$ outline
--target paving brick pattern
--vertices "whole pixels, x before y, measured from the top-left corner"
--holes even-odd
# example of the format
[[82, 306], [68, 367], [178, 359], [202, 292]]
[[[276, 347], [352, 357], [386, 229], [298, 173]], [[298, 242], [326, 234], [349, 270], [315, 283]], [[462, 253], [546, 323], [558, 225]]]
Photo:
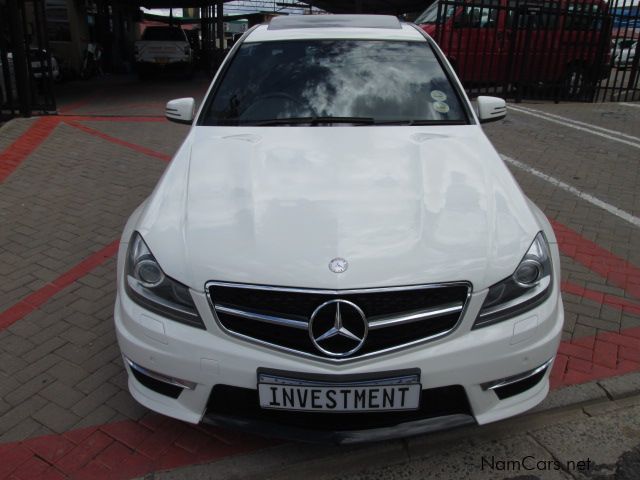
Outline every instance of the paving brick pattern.
[[[4, 168], [4, 180], [0, 185], [0, 209], [3, 227], [0, 232], [0, 419], [0, 478], [63, 478], [128, 478], [157, 470], [249, 451], [267, 445], [265, 441], [221, 430], [189, 426], [148, 412], [130, 397], [111, 322], [115, 290], [115, 244], [127, 216], [151, 190], [187, 130], [157, 118], [168, 98], [202, 94], [205, 82], [156, 84], [152, 89], [128, 80], [102, 85], [63, 101], [60, 118], [11, 121], [0, 130], [0, 168]], [[551, 379], [554, 387], [640, 370], [640, 298], [638, 274], [640, 230], [529, 174], [513, 170], [524, 190], [552, 219], [561, 243], [566, 321], [562, 344]], [[552, 126], [513, 114], [509, 123], [492, 125], [487, 130], [498, 150], [600, 196], [629, 211], [636, 209], [638, 179], [627, 173], [636, 152], [600, 141], [595, 161], [585, 146], [589, 140]], [[603, 182], [595, 181], [604, 170], [601, 161], [613, 166]], [[613, 186], [617, 180], [621, 186], [619, 193]]]
[[[58, 125], [53, 133], [11, 174], [11, 178], [3, 184], [0, 205], [6, 227], [0, 233], [1, 251], [0, 260], [4, 281], [0, 286], [0, 309], [5, 309], [29, 293], [38, 289], [75, 265], [85, 257], [116, 239], [126, 217], [146, 196], [164, 168], [164, 164], [141, 153], [84, 135], [79, 135], [76, 129], [64, 123]], [[119, 127], [123, 130], [132, 128], [129, 123], [121, 123]], [[104, 178], [109, 178], [109, 188], [104, 188]], [[151, 128], [147, 123], [138, 128]], [[167, 142], [173, 141], [169, 134]]]

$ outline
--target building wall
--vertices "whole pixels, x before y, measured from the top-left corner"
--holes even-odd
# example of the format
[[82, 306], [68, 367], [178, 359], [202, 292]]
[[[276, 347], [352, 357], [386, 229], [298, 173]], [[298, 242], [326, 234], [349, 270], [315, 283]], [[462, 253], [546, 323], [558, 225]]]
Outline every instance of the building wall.
[[66, 70], [70, 69], [76, 72], [80, 71], [84, 54], [89, 40], [89, 26], [84, 1], [78, 0], [47, 0], [45, 6], [48, 25], [50, 47], [54, 56], [65, 65]]
[[104, 70], [120, 72], [130, 70], [134, 44], [137, 34], [137, 23], [140, 19], [137, 8], [118, 3], [110, 7], [108, 0], [47, 0], [45, 5], [48, 25], [50, 48], [58, 60], [62, 60], [67, 70], [71, 70], [77, 74], [81, 71], [84, 58], [89, 43], [97, 43], [103, 51], [102, 66]]

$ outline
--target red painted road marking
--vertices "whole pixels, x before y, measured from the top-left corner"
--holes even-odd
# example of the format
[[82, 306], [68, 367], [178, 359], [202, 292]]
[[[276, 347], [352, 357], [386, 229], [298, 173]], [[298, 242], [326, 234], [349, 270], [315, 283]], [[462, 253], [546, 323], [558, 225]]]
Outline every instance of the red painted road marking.
[[552, 220], [553, 227], [556, 234], [561, 252], [569, 256], [586, 267], [602, 276], [610, 283], [625, 290], [629, 294], [640, 299], [640, 269], [629, 262], [617, 256], [566, 226]]
[[562, 292], [571, 294], [594, 301], [594, 302], [634, 315], [640, 316], [640, 304], [617, 296], [593, 290], [568, 282], [562, 282]]
[[192, 425], [151, 413], [138, 422], [125, 421], [99, 426], [85, 428], [64, 433], [33, 438], [22, 441], [0, 445], [0, 479], [9, 478], [31, 479], [56, 478], [92, 479], [96, 478], [125, 479], [143, 475], [158, 470], [175, 468], [185, 465], [208, 462], [224, 457], [241, 454], [276, 445], [281, 442], [246, 435], [217, 428]]
[[122, 140], [76, 122], [72, 121], [65, 121], [65, 123], [86, 133], [110, 142], [130, 149], [146, 155], [160, 159], [164, 161], [168, 161], [171, 160], [171, 155], [164, 154], [145, 147]]
[[28, 130], [17, 139], [2, 152], [0, 154], [0, 182], [2, 182], [32, 153], [45, 141], [58, 124], [58, 120], [54, 117], [40, 117], [30, 126]]
[[640, 327], [635, 327], [618, 332], [600, 332], [594, 337], [583, 338], [569, 342], [561, 342], [551, 375], [551, 387], [555, 388], [602, 379], [640, 370]]
[[29, 295], [0, 314], [0, 330], [4, 329], [35, 310], [47, 301], [53, 296], [77, 280], [81, 278], [96, 267], [102, 264], [117, 252], [119, 242], [116, 240], [97, 252], [88, 257], [66, 272], [58, 277], [50, 283]]
[[141, 152], [165, 161], [169, 160], [170, 156], [127, 142], [112, 137], [84, 126], [80, 126], [74, 122], [85, 120], [115, 122], [166, 122], [166, 117], [151, 116], [147, 117], [127, 116], [88, 116], [70, 115], [68, 116], [46, 116], [40, 117], [31, 125], [29, 129], [4, 150], [0, 154], [0, 183], [5, 181], [21, 163], [45, 141], [61, 121], [66, 121], [89, 134], [100, 136], [109, 141]]

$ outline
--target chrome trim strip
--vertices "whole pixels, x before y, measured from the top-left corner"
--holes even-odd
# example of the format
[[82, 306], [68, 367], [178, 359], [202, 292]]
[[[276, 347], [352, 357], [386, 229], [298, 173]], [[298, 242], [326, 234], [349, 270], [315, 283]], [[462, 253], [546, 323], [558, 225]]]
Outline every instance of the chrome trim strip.
[[437, 317], [462, 311], [464, 304], [462, 303], [457, 303], [453, 304], [449, 304], [444, 307], [440, 307], [413, 312], [405, 315], [384, 317], [372, 320], [369, 323], [369, 330], [373, 330], [393, 326], [420, 321], [425, 319]]
[[412, 384], [420, 383], [419, 375], [408, 375], [397, 377], [389, 377], [377, 379], [354, 381], [342, 381], [314, 380], [298, 379], [268, 374], [260, 373], [258, 376], [258, 383], [279, 384], [289, 386], [357, 386], [393, 385]]
[[482, 390], [492, 390], [510, 385], [526, 379], [531, 377], [547, 369], [553, 362], [554, 358], [551, 358], [544, 363], [538, 367], [532, 370], [527, 371], [523, 373], [493, 381], [481, 384]]
[[139, 372], [142, 374], [164, 383], [183, 388], [190, 390], [194, 390], [196, 386], [196, 383], [168, 376], [145, 368], [135, 363], [127, 357], [123, 355], [124, 361], [130, 368]]
[[[380, 317], [369, 322], [368, 327], [371, 330], [415, 322], [462, 311], [463, 307], [463, 303], [457, 303], [455, 304], [450, 304], [443, 308], [435, 308], [418, 311], [403, 315], [395, 316]], [[246, 319], [304, 330], [308, 330], [309, 326], [308, 322], [290, 319], [236, 309], [219, 305], [215, 305], [216, 312], [227, 314]]]
[[384, 292], [429, 289], [458, 286], [466, 286], [470, 288], [470, 283], [464, 281], [444, 283], [440, 283], [417, 285], [382, 287], [377, 287], [354, 289], [321, 289], [290, 287], [285, 287], [237, 283], [232, 282], [210, 281], [205, 284], [205, 290], [208, 291], [211, 286], [217, 286], [272, 291], [292, 292], [314, 294], [327, 294], [342, 295], [362, 293], [371, 293]]
[[294, 328], [302, 330], [308, 330], [308, 323], [306, 322], [279, 317], [251, 312], [249, 312], [242, 310], [217, 305], [213, 308], [218, 312], [256, 321]]
[[[354, 362], [389, 353], [400, 349], [412, 347], [425, 343], [435, 341], [450, 334], [458, 328], [464, 319], [470, 303], [469, 301], [472, 293], [472, 283], [463, 281], [431, 284], [357, 289], [342, 290], [310, 289], [287, 287], [281, 287], [236, 283], [213, 281], [205, 283], [205, 293], [216, 323], [220, 330], [232, 337], [270, 349], [323, 362], [334, 363], [343, 363]], [[452, 328], [434, 335], [384, 349], [353, 357], [343, 358], [334, 358], [313, 354], [271, 343], [242, 334], [226, 328], [217, 316], [214, 302], [211, 296], [210, 287], [215, 285], [239, 288], [307, 293], [334, 294], [361, 293], [370, 293], [384, 291], [395, 291], [425, 289], [458, 286], [464, 286], [468, 289], [462, 310], [456, 323]]]

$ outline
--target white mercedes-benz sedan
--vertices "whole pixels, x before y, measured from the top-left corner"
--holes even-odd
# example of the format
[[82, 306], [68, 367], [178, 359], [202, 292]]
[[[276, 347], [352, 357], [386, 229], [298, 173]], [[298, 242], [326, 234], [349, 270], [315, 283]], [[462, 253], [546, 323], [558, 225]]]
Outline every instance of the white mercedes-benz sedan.
[[133, 397], [149, 409], [189, 422], [231, 426], [263, 434], [310, 441], [355, 442], [409, 435], [471, 423], [484, 424], [523, 412], [540, 402], [548, 393], [550, 370], [559, 344], [563, 321], [558, 250], [553, 230], [542, 212], [525, 196], [479, 125], [506, 116], [504, 100], [480, 96], [474, 109], [438, 46], [421, 30], [390, 16], [328, 16], [280, 17], [247, 32], [223, 62], [197, 114], [191, 97], [168, 102], [166, 117], [193, 126], [152, 194], [129, 218], [119, 247], [115, 325]]

